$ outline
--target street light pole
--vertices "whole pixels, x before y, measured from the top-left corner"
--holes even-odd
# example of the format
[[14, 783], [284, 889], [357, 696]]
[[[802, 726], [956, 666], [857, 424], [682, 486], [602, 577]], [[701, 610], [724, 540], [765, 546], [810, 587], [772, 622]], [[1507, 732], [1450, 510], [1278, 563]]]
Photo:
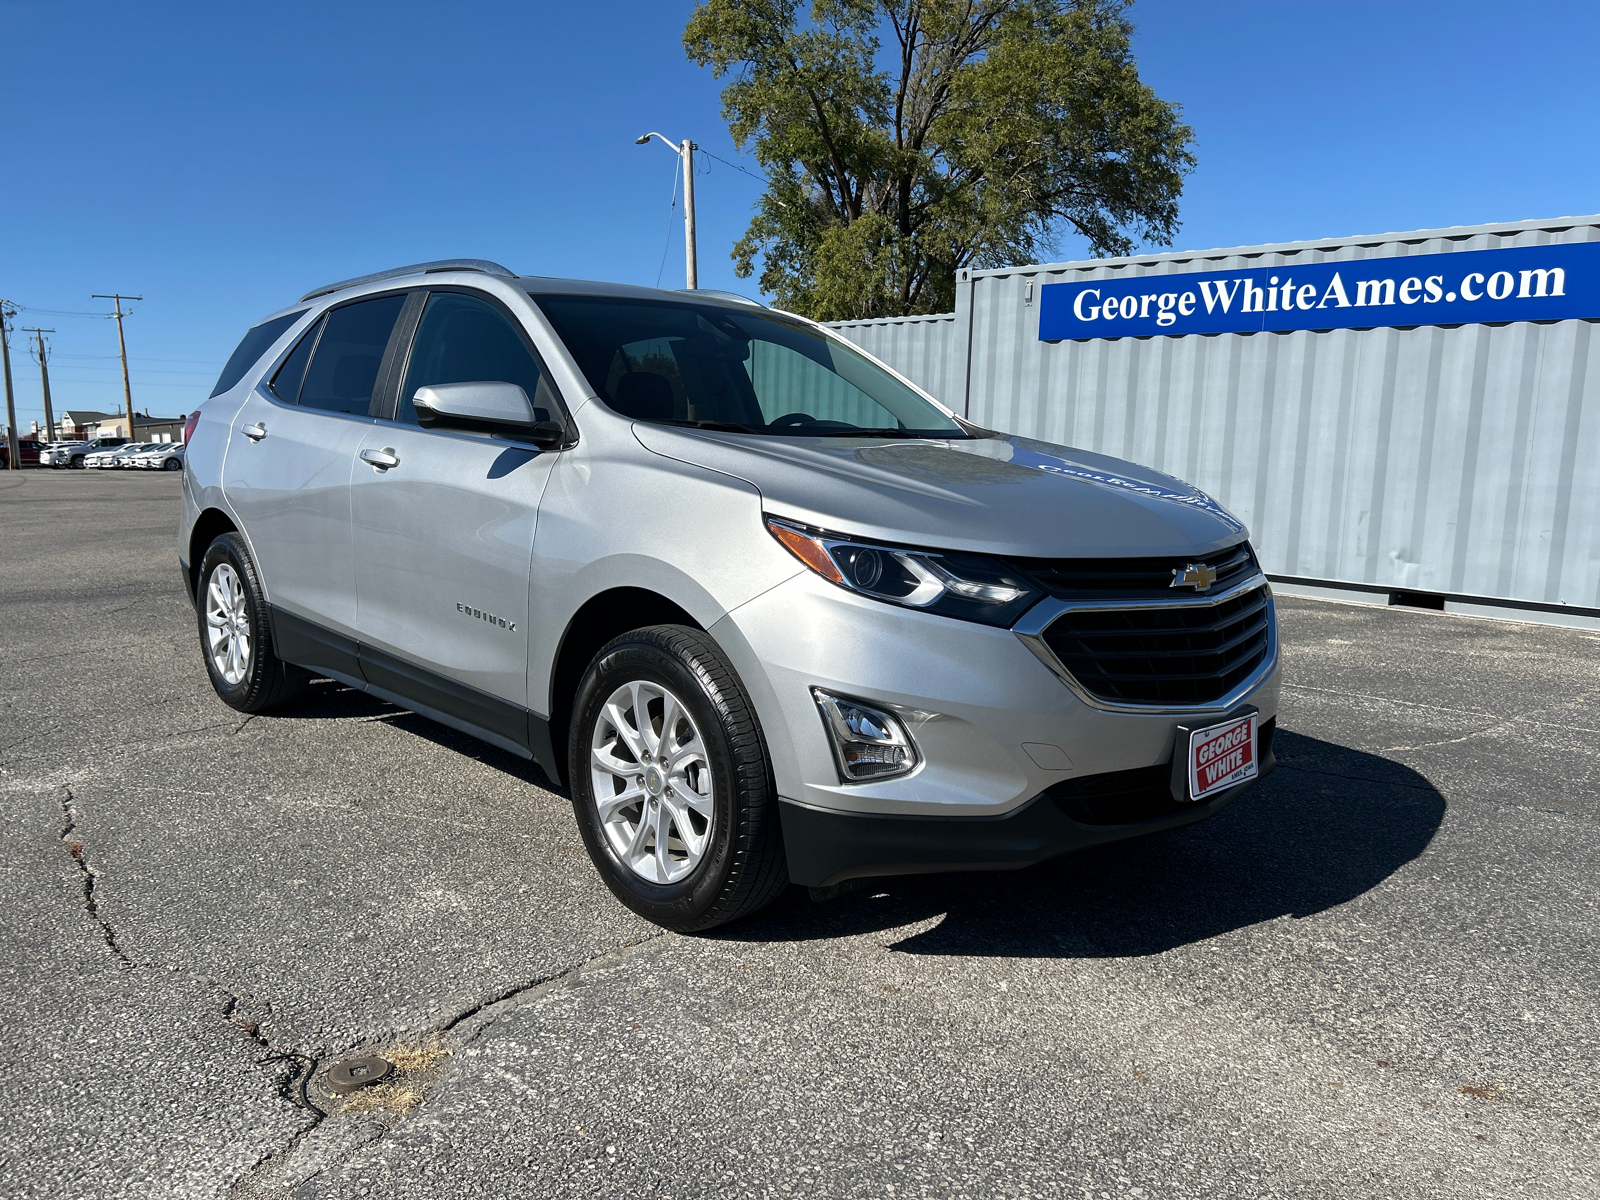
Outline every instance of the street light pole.
[[55, 329], [24, 328], [24, 332], [31, 332], [36, 335], [37, 349], [37, 357], [40, 367], [47, 444], [55, 441], [52, 404], [47, 364], [48, 352], [42, 336], [44, 332], [55, 332]]
[[125, 299], [132, 301], [141, 301], [143, 296], [134, 296], [124, 297], [119, 294], [94, 294], [91, 298], [112, 298], [115, 303], [114, 317], [117, 323], [128, 426], [128, 439], [131, 443], [135, 438], [134, 411], [123, 327], [123, 318], [132, 313], [121, 310], [121, 302]]
[[654, 136], [679, 154], [684, 178], [685, 215], [686, 286], [690, 290], [697, 290], [697, 254], [694, 185], [693, 153], [697, 146], [691, 140], [685, 139], [680, 143], [674, 143], [659, 133], [651, 132], [636, 139], [636, 144], [645, 144]]

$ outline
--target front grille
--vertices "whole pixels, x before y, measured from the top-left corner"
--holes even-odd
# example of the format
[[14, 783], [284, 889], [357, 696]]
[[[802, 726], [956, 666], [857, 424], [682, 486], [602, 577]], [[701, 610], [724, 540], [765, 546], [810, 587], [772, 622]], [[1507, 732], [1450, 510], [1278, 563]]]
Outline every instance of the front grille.
[[1121, 608], [1065, 611], [1043, 631], [1042, 638], [1063, 666], [1091, 695], [1110, 702], [1170, 705], [1203, 704], [1220, 700], [1258, 669], [1269, 650], [1270, 595], [1264, 584], [1216, 605], [1179, 605], [1161, 608]]
[[[1095, 826], [1134, 824], [1194, 809], [1195, 804], [1175, 802], [1171, 789], [1171, 763], [1163, 763], [1152, 767], [1105, 773], [1059, 782], [1045, 791], [1067, 817], [1081, 824]], [[1258, 726], [1257, 762], [1269, 764], [1276, 720], [1270, 719]]]
[[1174, 570], [1181, 572], [1190, 565], [1205, 563], [1218, 574], [1209, 591], [1221, 591], [1252, 576], [1259, 568], [1247, 542], [1203, 557], [1170, 557], [1086, 559], [1012, 559], [1051, 595], [1060, 599], [1145, 599], [1192, 594], [1186, 590], [1173, 591]]

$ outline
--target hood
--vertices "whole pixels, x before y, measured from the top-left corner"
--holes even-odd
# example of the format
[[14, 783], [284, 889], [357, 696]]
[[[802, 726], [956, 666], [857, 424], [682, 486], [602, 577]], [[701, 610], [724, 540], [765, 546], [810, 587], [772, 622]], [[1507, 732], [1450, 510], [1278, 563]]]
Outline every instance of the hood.
[[656, 453], [741, 478], [760, 490], [767, 513], [855, 537], [923, 547], [1022, 557], [1200, 556], [1236, 543], [1247, 535], [1244, 525], [1203, 492], [1162, 473], [1099, 454], [1009, 435], [949, 441], [766, 437], [636, 423], [638, 441]]

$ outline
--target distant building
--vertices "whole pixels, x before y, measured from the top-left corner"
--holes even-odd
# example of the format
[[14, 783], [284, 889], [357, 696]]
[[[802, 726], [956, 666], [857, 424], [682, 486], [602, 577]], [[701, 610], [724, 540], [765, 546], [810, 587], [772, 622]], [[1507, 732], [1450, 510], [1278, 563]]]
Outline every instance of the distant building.
[[101, 420], [115, 419], [116, 414], [90, 410], [77, 409], [61, 413], [56, 423], [58, 436], [62, 440], [86, 440], [97, 435], [93, 431]]
[[125, 414], [102, 414], [91, 437], [121, 437], [140, 442], [176, 442], [182, 440], [182, 432], [187, 413], [174, 418], [152, 418], [148, 414], [134, 413], [134, 433], [128, 433], [128, 422]]

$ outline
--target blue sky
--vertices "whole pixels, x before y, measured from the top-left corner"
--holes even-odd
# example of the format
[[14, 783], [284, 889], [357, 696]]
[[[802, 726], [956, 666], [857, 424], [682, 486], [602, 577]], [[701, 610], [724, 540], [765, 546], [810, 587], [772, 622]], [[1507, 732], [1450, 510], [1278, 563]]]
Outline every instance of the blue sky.
[[[136, 406], [163, 415], [194, 408], [247, 324], [317, 284], [405, 262], [462, 255], [491, 258], [525, 272], [682, 286], [681, 208], [669, 211], [676, 162], [666, 147], [631, 143], [651, 128], [739, 162], [719, 116], [718, 81], [684, 61], [680, 40], [689, 0], [584, 4], [509, 3], [127, 4], [0, 0], [7, 112], [0, 214], [0, 295], [27, 306], [17, 324], [53, 326], [52, 389], [56, 407], [117, 408], [121, 401], [114, 324], [91, 316], [91, 293], [118, 290], [147, 297], [127, 324]], [[1180, 250], [1600, 211], [1600, 164], [1591, 125], [1600, 105], [1600, 73], [1592, 65], [1600, 6], [1578, 0], [1483, 3], [1137, 0], [1135, 47], [1145, 79], [1195, 126], [1200, 166], [1185, 188]], [[712, 159], [698, 176], [701, 285], [754, 292], [733, 274], [727, 251], [742, 231], [760, 184]], [[42, 419], [37, 366], [14, 343], [19, 425]], [[1065, 236], [1058, 258], [1082, 257], [1082, 242]]]

